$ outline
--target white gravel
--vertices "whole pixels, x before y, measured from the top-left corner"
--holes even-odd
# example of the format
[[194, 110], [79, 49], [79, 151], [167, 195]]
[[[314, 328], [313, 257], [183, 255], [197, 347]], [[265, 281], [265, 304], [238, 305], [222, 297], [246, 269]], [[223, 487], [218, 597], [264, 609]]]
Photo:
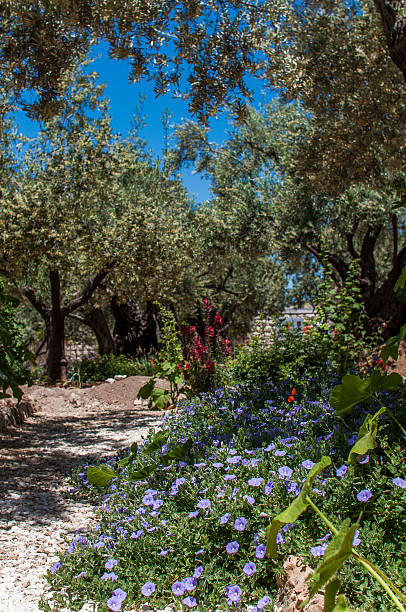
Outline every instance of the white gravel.
[[[64, 537], [70, 539], [79, 528], [84, 529], [94, 521], [92, 506], [65, 497], [68, 487], [64, 476], [75, 466], [110, 455], [145, 436], [151, 426], [156, 426], [162, 418], [162, 413], [151, 413], [141, 407], [129, 408], [132, 402], [104, 402], [86, 389], [71, 390], [58, 388], [32, 387], [27, 394], [34, 399], [39, 407], [38, 412], [23, 425], [14, 429], [6, 436], [0, 437], [0, 612], [37, 612], [39, 599], [50, 597], [44, 574], [58, 559], [57, 553], [65, 548]], [[82, 610], [97, 610], [97, 606], [88, 604]], [[98, 396], [103, 398], [103, 389], [98, 387]]]

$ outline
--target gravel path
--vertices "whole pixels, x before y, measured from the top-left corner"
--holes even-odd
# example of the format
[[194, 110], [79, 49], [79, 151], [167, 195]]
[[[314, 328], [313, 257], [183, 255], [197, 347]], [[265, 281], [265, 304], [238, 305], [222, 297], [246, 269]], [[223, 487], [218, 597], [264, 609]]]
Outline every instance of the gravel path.
[[[77, 530], [91, 524], [93, 518], [91, 505], [66, 498], [67, 485], [65, 477], [75, 466], [113, 454], [145, 436], [149, 428], [158, 425], [163, 413], [151, 412], [133, 404], [137, 391], [148, 380], [144, 377], [133, 377], [111, 384], [107, 383], [87, 389], [74, 389], [31, 387], [26, 394], [37, 403], [38, 411], [21, 426], [0, 438], [0, 612], [35, 612], [39, 610], [37, 603], [42, 597], [47, 598], [47, 584], [43, 576], [57, 559], [57, 554], [64, 546], [64, 536], [70, 539]], [[86, 606], [86, 610], [92, 610], [93, 606]]]

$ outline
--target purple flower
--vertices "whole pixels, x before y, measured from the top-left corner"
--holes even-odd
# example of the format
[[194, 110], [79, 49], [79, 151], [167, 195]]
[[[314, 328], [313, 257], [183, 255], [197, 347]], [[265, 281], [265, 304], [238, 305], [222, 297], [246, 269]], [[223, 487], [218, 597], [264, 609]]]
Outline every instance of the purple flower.
[[184, 585], [179, 581], [175, 581], [172, 585], [171, 589], [174, 595], [176, 596], [180, 596], [184, 595], [185, 589]]
[[196, 577], [192, 576], [194, 577], [187, 577], [182, 580], [182, 583], [186, 591], [192, 591], [196, 588], [197, 584], [197, 580]]
[[160, 549], [162, 550], [158, 553], [156, 554], [159, 556], [166, 556], [170, 551], [170, 549], [164, 550]]
[[250, 465], [252, 467], [256, 467], [258, 464], [260, 460], [259, 458], [253, 458], [252, 460], [251, 458]]
[[406, 488], [406, 481], [403, 479], [399, 477], [397, 477], [392, 480], [392, 483], [396, 486], [401, 488], [404, 489]]
[[232, 480], [236, 479], [236, 475], [232, 474], [229, 474], [224, 477], [224, 480], [229, 481], [227, 480]]
[[58, 561], [48, 570], [52, 573], [57, 573], [62, 566], [63, 565], [62, 562]]
[[121, 610], [122, 600], [119, 598], [114, 596], [110, 598], [109, 598], [106, 603], [107, 603], [109, 609], [114, 612], [118, 612]]
[[155, 584], [151, 582], [147, 582], [142, 586], [141, 591], [141, 593], [146, 597], [148, 597], [154, 593], [155, 591]]
[[153, 510], [156, 510], [162, 506], [164, 502], [160, 499], [156, 500], [155, 500], [153, 504]]
[[283, 536], [279, 531], [276, 538], [277, 544], [283, 544], [285, 541]]
[[123, 590], [120, 588], [118, 588], [113, 591], [112, 595], [118, 599], [120, 599], [122, 602], [127, 597], [127, 593]]
[[77, 579], [81, 578], [87, 574], [87, 571], [83, 571], [78, 574], [74, 575], [73, 578]]
[[306, 470], [310, 470], [314, 467], [315, 463], [310, 460], [306, 459], [308, 460], [303, 461], [301, 464]]
[[185, 483], [186, 481], [187, 480], [183, 477], [179, 478], [178, 478], [174, 481], [173, 486], [178, 487]]
[[365, 464], [369, 462], [369, 455], [357, 455], [357, 459], [356, 459], [359, 464]]
[[273, 456], [280, 457], [286, 455], [286, 451], [284, 450], [275, 450], [273, 454], [275, 455]]
[[241, 588], [237, 585], [227, 585], [225, 588], [225, 594], [228, 600], [229, 601], [233, 603], [238, 603], [240, 602], [241, 594]]
[[235, 519], [234, 528], [238, 531], [244, 531], [245, 528], [247, 524], [247, 520], [243, 517], [242, 517]]
[[325, 543], [324, 544], [316, 546], [311, 548], [310, 551], [313, 556], [323, 556], [328, 545], [329, 544]]
[[227, 457], [226, 462], [233, 465], [235, 465], [243, 458], [239, 455], [235, 455], [231, 457]]
[[197, 508], [204, 509], [206, 509], [210, 507], [211, 503], [209, 499], [203, 499], [199, 501], [197, 505]]
[[353, 540], [352, 545], [355, 546], [359, 546], [361, 542], [361, 539], [359, 537], [359, 531], [357, 528], [355, 531]]
[[270, 602], [270, 597], [266, 595], [260, 599], [257, 604], [257, 609], [258, 607], [260, 611], [261, 610]]
[[350, 446], [354, 445], [357, 439], [357, 434], [353, 434], [348, 440], [348, 445]]
[[190, 596], [187, 597], [182, 600], [182, 601], [187, 607], [192, 608], [196, 606], [197, 604], [197, 602], [195, 598]]
[[189, 518], [196, 518], [199, 514], [199, 510], [194, 511], [190, 512], [189, 513]]
[[227, 523], [231, 517], [231, 514], [229, 513], [227, 513], [220, 517], [220, 524], [223, 525]]
[[372, 497], [372, 493], [370, 490], [366, 489], [367, 490], [361, 490], [357, 495], [358, 502], [359, 501], [365, 502], [367, 501]]
[[293, 471], [290, 467], [286, 466], [284, 466], [277, 469], [281, 478], [290, 478], [293, 472]]
[[265, 495], [270, 495], [273, 489], [273, 485], [274, 486], [272, 481], [270, 481], [265, 484], [264, 491]]
[[297, 482], [293, 481], [287, 481], [285, 484], [286, 489], [289, 493], [293, 493], [298, 494], [299, 492], [299, 488]]
[[205, 552], [205, 549], [202, 549], [198, 550], [196, 553], [195, 551], [195, 556], [202, 554]]
[[253, 505], [255, 502], [255, 498], [252, 497], [248, 495], [244, 495], [243, 498], [248, 503], [251, 505]]
[[275, 444], [272, 443], [269, 445], [265, 448], [264, 447], [264, 452], [270, 452], [275, 449]]
[[252, 576], [255, 572], [256, 574], [256, 564], [253, 562], [248, 562], [244, 565], [243, 572], [248, 576]]
[[131, 539], [136, 539], [140, 537], [144, 534], [144, 532], [143, 530], [139, 530], [137, 531], [132, 533], [130, 536]]
[[110, 579], [113, 581], [117, 580], [118, 579], [118, 575], [117, 575], [113, 572], [107, 573], [106, 571], [101, 577], [102, 580], [106, 581]]
[[348, 467], [345, 465], [342, 466], [336, 470], [336, 475], [339, 477], [341, 477], [345, 475], [348, 470]]
[[258, 478], [252, 478], [247, 481], [249, 486], [257, 487], [261, 486], [264, 480], [264, 479], [260, 477]]
[[236, 541], [235, 541], [228, 543], [226, 546], [226, 550], [228, 554], [236, 554], [239, 549], [239, 543]]
[[266, 547], [264, 544], [261, 544], [256, 547], [255, 556], [258, 559], [262, 559], [265, 557]]
[[145, 505], [153, 505], [155, 500], [154, 499], [153, 495], [149, 493], [148, 493], [143, 497], [142, 502]]
[[110, 570], [119, 563], [118, 562], [118, 561], [114, 559], [109, 559], [105, 564], [105, 568], [109, 570]]
[[194, 570], [193, 577], [199, 579], [202, 574], [203, 570], [203, 566], [201, 565]]
[[219, 468], [220, 468], [224, 466], [224, 464], [220, 462], [217, 462], [212, 464], [214, 466], [212, 467]]

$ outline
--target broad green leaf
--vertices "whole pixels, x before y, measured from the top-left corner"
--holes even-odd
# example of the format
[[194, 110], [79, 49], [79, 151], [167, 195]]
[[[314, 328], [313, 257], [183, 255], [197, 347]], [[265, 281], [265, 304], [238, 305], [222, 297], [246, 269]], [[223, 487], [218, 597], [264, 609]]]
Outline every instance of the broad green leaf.
[[376, 391], [385, 390], [395, 390], [402, 380], [402, 378], [398, 373], [393, 373], [388, 376], [384, 376], [375, 370], [370, 377], [364, 380], [359, 376], [350, 374], [343, 377], [341, 384], [335, 387], [330, 395], [329, 400], [330, 404], [339, 416], [343, 416], [349, 412], [353, 406], [362, 401], [369, 399]]
[[299, 494], [288, 507], [273, 519], [271, 524], [267, 528], [267, 536], [266, 555], [274, 559], [277, 554], [277, 545], [276, 540], [277, 534], [282, 526], [289, 523], [294, 523], [301, 514], [307, 509], [308, 505], [306, 498], [309, 494], [315, 479], [323, 469], [331, 465], [331, 461], [330, 457], [323, 456], [320, 461], [311, 469], [305, 482]]
[[186, 442], [178, 446], [173, 448], [167, 453], [164, 456], [170, 460], [184, 460], [187, 452], [190, 448], [192, 445], [192, 440], [188, 439]]
[[336, 603], [332, 611], [333, 612], [357, 612], [354, 609], [349, 607], [346, 602], [345, 598], [346, 597], [342, 594], [338, 596]]
[[156, 389], [151, 396], [152, 401], [153, 399], [155, 409], [159, 410], [163, 410], [168, 406], [169, 400], [169, 392], [165, 391], [161, 389]]
[[155, 378], [151, 378], [146, 384], [139, 389], [137, 396], [137, 398], [142, 399], [148, 399], [151, 395], [154, 389], [155, 382]]
[[340, 587], [340, 582], [338, 578], [334, 578], [334, 579], [330, 581], [327, 585], [325, 589], [324, 604], [323, 612], [332, 612], [335, 606], [336, 598], [337, 593]]
[[406, 265], [402, 270], [402, 271], [399, 278], [397, 280], [395, 284], [394, 289], [395, 292], [404, 287], [406, 283]]
[[153, 435], [151, 442], [143, 449], [143, 453], [150, 454], [155, 451], [161, 449], [167, 441], [169, 437], [169, 431], [160, 431]]
[[103, 465], [98, 467], [94, 466], [90, 466], [87, 471], [87, 479], [89, 483], [100, 487], [104, 487], [114, 478], [118, 476], [117, 472], [105, 465]]
[[311, 576], [309, 578], [311, 585], [309, 596], [302, 606], [305, 606], [313, 596], [331, 580], [336, 573], [345, 563], [352, 553], [352, 544], [357, 524], [350, 526], [350, 519], [346, 519], [341, 525], [337, 534], [333, 537], [326, 550], [322, 561]]
[[406, 324], [400, 328], [399, 334], [388, 339], [386, 343], [381, 350], [381, 358], [385, 363], [391, 356], [394, 360], [398, 359], [399, 346], [401, 341], [405, 338], [406, 332]]
[[157, 464], [155, 462], [154, 464], [148, 465], [130, 473], [128, 477], [129, 480], [134, 482], [135, 481], [142, 480], [149, 477], [155, 470], [157, 468]]
[[351, 449], [348, 458], [348, 462], [351, 462], [352, 457], [355, 455], [365, 455], [367, 452], [376, 448], [376, 440], [378, 429], [378, 420], [380, 415], [386, 411], [386, 408], [382, 407], [375, 415], [368, 414], [365, 419], [359, 430], [355, 444]]
[[176, 365], [170, 362], [165, 362], [161, 365], [160, 369], [161, 371], [164, 375], [168, 375], [177, 370]]
[[138, 448], [138, 444], [135, 442], [131, 444], [130, 449], [130, 453], [135, 454], [137, 454]]
[[184, 376], [180, 374], [175, 377], [174, 381], [176, 385], [182, 385], [185, 381]]

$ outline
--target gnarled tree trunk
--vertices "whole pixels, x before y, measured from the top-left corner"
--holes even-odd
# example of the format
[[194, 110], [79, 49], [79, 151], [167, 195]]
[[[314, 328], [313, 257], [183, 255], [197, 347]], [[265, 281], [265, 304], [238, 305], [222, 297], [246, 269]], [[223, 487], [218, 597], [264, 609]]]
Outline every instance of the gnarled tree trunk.
[[151, 301], [147, 302], [144, 311], [135, 301], [131, 300], [121, 304], [116, 297], [112, 298], [111, 305], [113, 316], [115, 320], [115, 324], [113, 333], [117, 352], [132, 356], [143, 356], [147, 355], [153, 351], [157, 350], [160, 337], [160, 320], [158, 307]]

